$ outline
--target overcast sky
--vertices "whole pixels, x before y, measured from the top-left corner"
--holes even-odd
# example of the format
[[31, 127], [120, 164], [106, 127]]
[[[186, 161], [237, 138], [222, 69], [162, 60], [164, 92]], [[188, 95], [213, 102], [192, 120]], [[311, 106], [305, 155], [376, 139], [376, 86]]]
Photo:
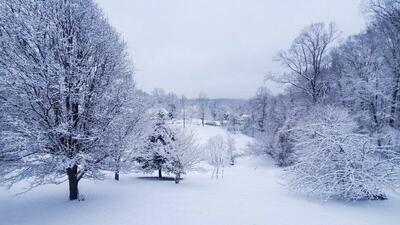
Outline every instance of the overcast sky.
[[[210, 97], [247, 98], [255, 94], [256, 89], [262, 84], [264, 75], [268, 72], [282, 71], [281, 66], [272, 60], [279, 50], [288, 48], [293, 40], [303, 28], [314, 22], [335, 22], [344, 35], [354, 34], [360, 31], [364, 25], [364, 19], [360, 9], [360, 0], [117, 0], [97, 0], [116, 29], [121, 33], [128, 44], [130, 52], [136, 71], [136, 78], [139, 88], [149, 91], [157, 87], [190, 97], [195, 97], [200, 92], [204, 92]], [[280, 90], [278, 86], [270, 85], [274, 91]]]

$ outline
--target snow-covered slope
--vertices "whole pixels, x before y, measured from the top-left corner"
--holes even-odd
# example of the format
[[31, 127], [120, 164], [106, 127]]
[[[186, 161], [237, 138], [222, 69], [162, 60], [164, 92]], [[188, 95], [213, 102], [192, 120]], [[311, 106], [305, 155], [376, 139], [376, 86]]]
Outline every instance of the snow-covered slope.
[[249, 144], [250, 144], [254, 141], [251, 137], [244, 135], [240, 133], [235, 134], [231, 133], [220, 127], [214, 126], [204, 126], [204, 127], [200, 125], [188, 125], [188, 128], [194, 131], [201, 144], [205, 144], [208, 140], [209, 138], [217, 135], [221, 135], [226, 139], [228, 135], [230, 135], [234, 137], [235, 141], [235, 143], [238, 153], [244, 153], [248, 150]]
[[[273, 166], [272, 162], [265, 159], [248, 157], [238, 158], [237, 166], [226, 168], [224, 179], [215, 180], [210, 178], [211, 173], [191, 173], [178, 185], [173, 182], [149, 179], [141, 175], [122, 175], [119, 182], [114, 181], [110, 175], [103, 181], [83, 181], [80, 186], [81, 193], [85, 195], [87, 201], [79, 202], [71, 202], [66, 199], [67, 184], [43, 186], [26, 194], [15, 197], [5, 191], [0, 191], [0, 225], [64, 225], [68, 224], [85, 225], [130, 225], [134, 224], [141, 225], [396, 225], [400, 224], [400, 197], [393, 195], [386, 201], [370, 201], [354, 203], [330, 202], [321, 203], [317, 200], [303, 198], [292, 194], [284, 189], [280, 183], [281, 170]], [[218, 127], [207, 127], [193, 126], [203, 143], [211, 136], [218, 134], [226, 134], [224, 130]], [[248, 137], [237, 134], [237, 143], [242, 149], [252, 139]]]

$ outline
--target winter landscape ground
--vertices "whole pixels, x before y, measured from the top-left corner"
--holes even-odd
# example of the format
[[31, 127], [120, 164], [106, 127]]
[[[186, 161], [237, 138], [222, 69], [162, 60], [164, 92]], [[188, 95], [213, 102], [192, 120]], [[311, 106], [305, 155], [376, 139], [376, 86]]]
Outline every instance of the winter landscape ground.
[[[135, 224], [142, 225], [219, 225], [223, 224], [236, 225], [398, 225], [400, 221], [400, 195], [391, 193], [388, 200], [380, 201], [343, 202], [339, 201], [322, 202], [317, 199], [303, 197], [296, 195], [285, 189], [282, 183], [282, 169], [275, 166], [272, 160], [251, 156], [243, 156], [238, 159], [236, 165], [226, 168], [223, 179], [210, 179], [211, 170], [204, 164], [206, 171], [189, 173], [179, 185], [171, 181], [161, 181], [142, 174], [123, 174], [119, 182], [115, 181], [111, 175], [100, 181], [83, 181], [81, 185], [81, 192], [85, 197], [86, 201], [69, 201], [66, 197], [67, 183], [60, 185], [49, 185], [41, 187], [22, 195], [15, 196], [3, 189], [0, 193], [0, 225], [60, 225], [71, 224], [94, 225], [110, 224], [127, 225]], [[217, 127], [194, 125], [193, 127], [201, 141], [205, 142], [209, 137], [219, 134], [226, 135], [226, 130]], [[248, 152], [247, 145], [253, 139], [243, 135], [235, 135], [236, 143], [239, 151]]]

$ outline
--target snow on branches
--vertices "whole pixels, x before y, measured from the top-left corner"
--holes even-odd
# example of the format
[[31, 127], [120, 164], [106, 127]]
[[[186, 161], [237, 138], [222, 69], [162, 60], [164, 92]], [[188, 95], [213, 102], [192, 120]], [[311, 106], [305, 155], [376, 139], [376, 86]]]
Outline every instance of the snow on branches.
[[101, 162], [109, 156], [108, 147], [104, 144], [109, 132], [116, 128], [114, 119], [119, 117], [129, 90], [133, 88], [133, 74], [128, 57], [125, 44], [108, 22], [94, 1], [67, 0], [63, 1], [53, 0], [43, 1], [11, 0], [0, 2], [0, 88], [1, 122], [0, 158], [1, 164], [6, 166], [0, 168], [1, 183], [9, 185], [28, 178], [33, 187], [41, 184], [62, 182], [68, 176], [71, 200], [78, 199], [78, 183], [83, 177], [96, 179], [101, 178]]
[[172, 128], [175, 135], [175, 140], [171, 146], [171, 152], [174, 159], [174, 165], [171, 171], [176, 176], [175, 182], [178, 184], [182, 174], [185, 174], [190, 171], [194, 171], [199, 169], [198, 164], [204, 159], [204, 155], [200, 148], [198, 144], [198, 140], [194, 132], [186, 128]]
[[351, 118], [346, 110], [330, 107], [321, 108], [317, 107], [311, 111], [309, 115], [296, 125], [291, 131], [295, 141], [294, 149], [297, 159], [294, 165], [287, 168], [288, 182], [289, 188], [299, 192], [327, 199], [333, 198], [347, 200], [378, 199], [385, 199], [385, 189], [394, 185], [395, 177], [399, 170], [399, 155], [390, 148], [383, 146], [379, 146], [367, 135], [357, 132], [358, 126], [356, 122]]
[[224, 168], [228, 160], [227, 159], [227, 146], [222, 135], [216, 135], [216, 136], [209, 138], [209, 139], [205, 147], [208, 154], [208, 162], [212, 167], [213, 165], [213, 169], [211, 177], [214, 178], [214, 176], [217, 180], [219, 177], [223, 178], [224, 172]]
[[181, 175], [191, 170], [196, 169], [196, 165], [203, 159], [200, 149], [197, 143], [197, 139], [194, 133], [188, 129], [181, 129], [173, 126], [169, 118], [168, 113], [165, 109], [160, 109], [155, 112], [150, 112], [152, 114], [152, 126], [149, 131], [147, 140], [145, 146], [137, 151], [135, 159], [139, 164], [139, 169], [146, 173], [152, 173], [157, 169], [159, 178], [162, 178], [162, 173], [163, 171], [168, 174], [174, 174], [176, 183], [181, 179]]

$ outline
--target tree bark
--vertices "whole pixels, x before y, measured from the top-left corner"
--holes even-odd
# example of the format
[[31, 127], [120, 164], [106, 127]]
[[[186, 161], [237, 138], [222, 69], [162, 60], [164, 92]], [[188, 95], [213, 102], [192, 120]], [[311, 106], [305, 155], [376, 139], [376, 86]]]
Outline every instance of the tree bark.
[[78, 176], [78, 166], [76, 165], [72, 166], [74, 167], [67, 168], [67, 172], [69, 184], [69, 200], [74, 200], [78, 199], [79, 192], [78, 189], [78, 181], [79, 183]]
[[178, 184], [179, 184], [181, 178], [181, 174], [179, 173], [177, 173], [175, 179], [175, 183]]
[[119, 181], [119, 172], [115, 172], [115, 176], [114, 177], [116, 181]]
[[162, 178], [162, 169], [160, 169], [159, 168], [158, 173], [159, 178]]
[[395, 127], [395, 115], [397, 107], [398, 99], [398, 95], [400, 84], [400, 72], [397, 72], [396, 68], [394, 71], [394, 72], [396, 76], [396, 82], [393, 93], [392, 94], [392, 100], [390, 113], [389, 124], [391, 127]]

